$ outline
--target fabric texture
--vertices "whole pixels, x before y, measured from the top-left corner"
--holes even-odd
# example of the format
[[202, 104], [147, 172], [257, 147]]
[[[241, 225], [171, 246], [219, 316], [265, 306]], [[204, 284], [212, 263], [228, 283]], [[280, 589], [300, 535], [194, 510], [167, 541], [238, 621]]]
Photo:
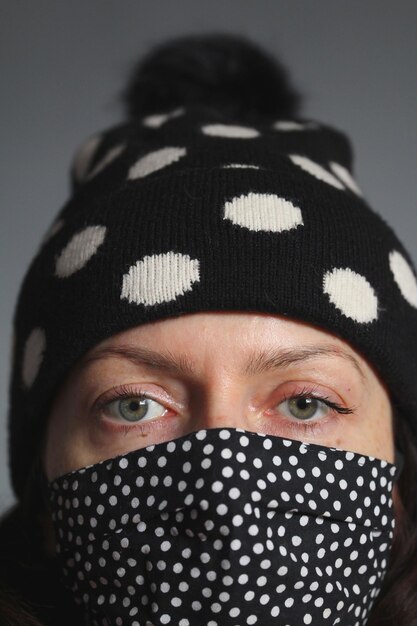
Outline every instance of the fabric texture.
[[106, 337], [138, 324], [199, 311], [259, 311], [287, 316], [326, 329], [348, 341], [378, 370], [401, 414], [417, 428], [417, 282], [412, 260], [391, 228], [369, 206], [353, 177], [351, 143], [341, 131], [308, 119], [279, 120], [257, 117], [250, 126], [203, 105], [160, 112], [91, 136], [78, 151], [72, 163], [73, 193], [50, 227], [25, 277], [18, 299], [14, 323], [13, 369], [10, 390], [10, 461], [14, 491], [20, 496], [54, 394], [70, 369], [87, 350]]
[[75, 602], [83, 608], [85, 623], [93, 626], [127, 624], [131, 626], [196, 625], [207, 626], [337, 624], [344, 626], [365, 625], [386, 573], [395, 522], [391, 495], [396, 466], [380, 459], [347, 451], [234, 429], [203, 429], [176, 440], [153, 445], [63, 475], [48, 484], [63, 585], [73, 593]]

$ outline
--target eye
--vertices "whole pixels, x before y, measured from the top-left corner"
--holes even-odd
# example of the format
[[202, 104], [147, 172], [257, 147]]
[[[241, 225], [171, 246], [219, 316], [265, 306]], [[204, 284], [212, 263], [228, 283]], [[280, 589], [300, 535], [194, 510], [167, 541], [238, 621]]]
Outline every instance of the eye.
[[310, 420], [314, 418], [319, 419], [325, 416], [330, 410], [329, 404], [324, 401], [326, 400], [315, 397], [299, 395], [286, 399], [276, 406], [288, 417], [303, 421]]
[[168, 410], [159, 403], [145, 395], [141, 394], [142, 395], [123, 397], [109, 402], [106, 406], [106, 413], [111, 415], [113, 417], [125, 420], [131, 422], [141, 422], [148, 421], [161, 416]]

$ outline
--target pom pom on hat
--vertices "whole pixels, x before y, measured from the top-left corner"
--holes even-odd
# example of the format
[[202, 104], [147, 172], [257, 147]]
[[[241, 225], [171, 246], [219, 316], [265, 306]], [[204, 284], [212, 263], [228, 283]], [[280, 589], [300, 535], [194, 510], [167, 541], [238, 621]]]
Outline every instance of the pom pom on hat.
[[285, 67], [252, 41], [242, 36], [230, 34], [207, 34], [199, 36], [191, 35], [175, 38], [152, 49], [137, 65], [123, 94], [123, 98], [129, 119], [136, 119], [156, 110], [196, 104], [222, 110], [225, 114], [242, 119], [255, 116], [283, 118], [294, 118], [299, 113], [301, 98], [292, 85]]

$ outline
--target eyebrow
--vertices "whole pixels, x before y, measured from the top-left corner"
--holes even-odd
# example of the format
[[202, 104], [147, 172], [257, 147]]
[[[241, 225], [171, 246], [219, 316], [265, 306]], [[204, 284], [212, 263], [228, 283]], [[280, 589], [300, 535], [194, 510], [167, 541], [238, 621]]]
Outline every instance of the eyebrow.
[[[274, 349], [253, 351], [249, 354], [245, 365], [239, 374], [248, 377], [279, 369], [284, 369], [296, 363], [312, 360], [328, 356], [343, 358], [352, 364], [365, 384], [367, 379], [357, 359], [351, 354], [338, 347], [326, 344], [321, 344], [295, 349]], [[97, 350], [91, 355], [85, 357], [80, 364], [82, 368], [89, 363], [109, 357], [123, 358], [138, 366], [144, 366], [151, 370], [163, 371], [172, 375], [183, 376], [195, 375], [195, 368], [193, 363], [185, 353], [176, 356], [169, 352], [161, 353], [142, 347], [127, 345], [107, 346]]]

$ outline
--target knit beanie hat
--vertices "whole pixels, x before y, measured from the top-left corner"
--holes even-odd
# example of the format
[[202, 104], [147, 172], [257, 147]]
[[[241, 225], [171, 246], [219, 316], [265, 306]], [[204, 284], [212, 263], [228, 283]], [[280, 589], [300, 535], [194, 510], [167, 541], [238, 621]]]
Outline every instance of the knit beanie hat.
[[135, 70], [123, 97], [129, 114], [126, 122], [88, 137], [77, 152], [71, 166], [72, 193], [48, 231], [23, 280], [14, 315], [14, 341], [9, 410], [9, 450], [12, 484], [17, 498], [21, 497], [43, 434], [54, 395], [77, 360], [102, 339], [140, 324], [201, 311], [251, 311], [275, 314], [314, 324], [348, 341], [380, 374], [400, 415], [417, 431], [417, 281], [412, 259], [388, 224], [370, 206], [354, 179], [352, 148], [345, 134], [325, 124], [299, 117], [300, 99], [279, 62], [244, 37], [216, 34], [196, 37], [184, 36], [152, 49]]

